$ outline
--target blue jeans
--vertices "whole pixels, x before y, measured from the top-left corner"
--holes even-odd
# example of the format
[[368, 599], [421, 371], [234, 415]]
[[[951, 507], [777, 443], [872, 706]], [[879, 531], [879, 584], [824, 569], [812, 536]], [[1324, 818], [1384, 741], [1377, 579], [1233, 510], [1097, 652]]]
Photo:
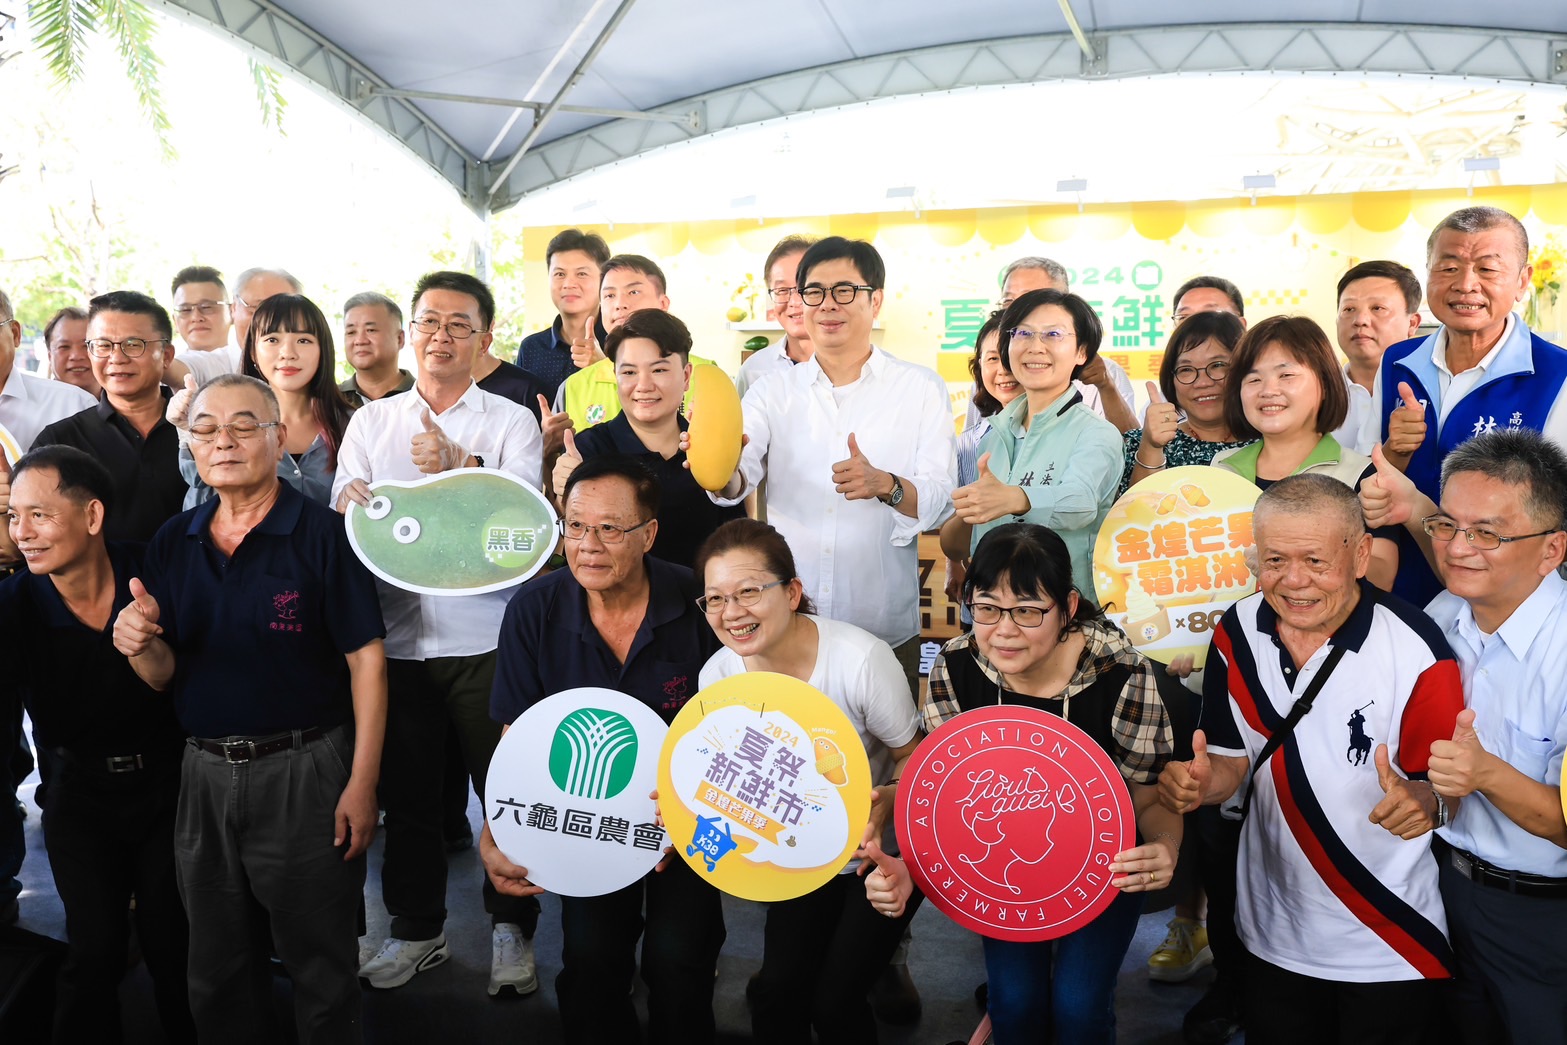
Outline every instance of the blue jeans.
[[1118, 972], [1135, 933], [1142, 906], [1142, 896], [1124, 892], [1090, 924], [1054, 942], [1022, 943], [983, 938], [988, 984], [988, 1007], [995, 1045], [1094, 1045], [1115, 1042], [1114, 994]]

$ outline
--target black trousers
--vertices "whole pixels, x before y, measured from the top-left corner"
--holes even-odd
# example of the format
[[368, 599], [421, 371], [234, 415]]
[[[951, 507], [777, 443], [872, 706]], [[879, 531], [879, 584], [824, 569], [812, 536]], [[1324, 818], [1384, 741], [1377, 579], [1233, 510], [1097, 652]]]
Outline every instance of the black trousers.
[[813, 1026], [820, 1045], [875, 1045], [878, 1029], [867, 996], [925, 897], [916, 887], [901, 917], [891, 920], [873, 908], [866, 897], [863, 876], [842, 873], [812, 892], [798, 898], [768, 904], [764, 935], [763, 965], [752, 994], [752, 1041], [769, 1045], [811, 1045]]
[[715, 1036], [712, 1002], [716, 962], [726, 935], [719, 891], [673, 855], [664, 871], [651, 873], [625, 889], [599, 897], [562, 897], [563, 969], [555, 984], [567, 1045], [632, 1045], [643, 1040], [629, 993], [637, 966], [636, 943], [641, 937], [641, 977], [649, 989], [647, 1041], [655, 1045], [711, 1045]]
[[60, 761], [61, 755], [44, 751], [42, 758], [56, 763], [43, 816], [44, 837], [56, 888], [65, 912], [69, 947], [59, 982], [55, 1028], [56, 1042], [119, 1042], [122, 1038], [117, 989], [127, 967], [130, 898], [136, 896], [136, 934], [154, 987], [154, 997], [167, 1040], [178, 1043], [196, 1041], [187, 992], [189, 929], [177, 882], [174, 851], [174, 825], [180, 785], [178, 755], [171, 755], [166, 765], [115, 775]]
[[1195, 840], [1199, 858], [1200, 880], [1207, 894], [1208, 910], [1206, 925], [1216, 973], [1216, 987], [1221, 987], [1237, 1001], [1244, 995], [1248, 968], [1247, 954], [1239, 938], [1235, 922], [1237, 895], [1237, 870], [1242, 822], [1222, 818], [1218, 806], [1203, 806], [1185, 818], [1186, 825], [1196, 824]]
[[25, 838], [22, 818], [16, 807], [16, 792], [22, 781], [33, 769], [33, 759], [24, 739], [22, 726], [23, 708], [22, 702], [13, 690], [0, 694], [0, 906], [4, 906], [19, 896], [22, 888], [18, 876], [25, 857]]
[[1423, 980], [1347, 983], [1311, 977], [1280, 968], [1253, 955], [1248, 955], [1247, 988], [1243, 1001], [1247, 1045], [1320, 1045], [1330, 1042], [1340, 1045], [1428, 1045], [1440, 1019], [1451, 980]]
[[[429, 940], [441, 935], [445, 923], [448, 864], [443, 830], [444, 814], [443, 787], [447, 777], [447, 740], [449, 725], [456, 729], [464, 760], [482, 804], [489, 762], [501, 734], [501, 726], [489, 717], [489, 702], [495, 667], [494, 652], [468, 657], [437, 658], [425, 661], [388, 660], [388, 711], [379, 791], [384, 817], [383, 901], [391, 917], [390, 936], [407, 940]], [[494, 923], [517, 923], [526, 937], [533, 937], [539, 916], [538, 899], [498, 895], [486, 876], [481, 875], [484, 906]]]
[[1553, 1045], [1567, 1044], [1567, 955], [1562, 942], [1567, 939], [1567, 898], [1524, 896], [1467, 880], [1444, 861], [1439, 879], [1459, 974], [1452, 996], [1459, 1041], [1472, 1045]]

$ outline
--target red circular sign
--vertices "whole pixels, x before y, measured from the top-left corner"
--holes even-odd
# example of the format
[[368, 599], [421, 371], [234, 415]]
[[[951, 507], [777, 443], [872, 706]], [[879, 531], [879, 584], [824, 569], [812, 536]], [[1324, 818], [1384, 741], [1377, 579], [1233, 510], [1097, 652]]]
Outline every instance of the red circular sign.
[[1136, 844], [1134, 812], [1124, 778], [1105, 752], [1084, 731], [1055, 715], [1013, 704], [968, 711], [948, 721], [920, 744], [903, 773], [897, 800], [897, 837], [911, 873], [926, 895], [953, 920], [988, 937], [1024, 942], [1057, 939], [1094, 920], [1116, 897], [1108, 867], [1114, 855]]

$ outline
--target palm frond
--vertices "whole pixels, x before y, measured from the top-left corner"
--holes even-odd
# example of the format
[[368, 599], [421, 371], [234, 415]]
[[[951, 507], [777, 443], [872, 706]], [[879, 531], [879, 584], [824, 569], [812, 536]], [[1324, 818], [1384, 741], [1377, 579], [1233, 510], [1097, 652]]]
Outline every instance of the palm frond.
[[63, 84], [80, 82], [85, 73], [86, 53], [89, 37], [96, 25], [97, 0], [33, 0], [28, 7], [28, 20], [35, 34], [37, 44], [43, 54], [47, 67], [55, 79]]
[[276, 69], [252, 57], [248, 60], [263, 125], [270, 127], [282, 136], [286, 136], [284, 117], [288, 103], [282, 89], [282, 78]]
[[115, 43], [142, 111], [158, 138], [161, 149], [166, 159], [174, 158], [174, 150], [170, 138], [171, 123], [162, 101], [159, 76], [162, 65], [156, 53], [156, 23], [149, 9], [137, 0], [97, 0], [99, 11], [99, 24]]

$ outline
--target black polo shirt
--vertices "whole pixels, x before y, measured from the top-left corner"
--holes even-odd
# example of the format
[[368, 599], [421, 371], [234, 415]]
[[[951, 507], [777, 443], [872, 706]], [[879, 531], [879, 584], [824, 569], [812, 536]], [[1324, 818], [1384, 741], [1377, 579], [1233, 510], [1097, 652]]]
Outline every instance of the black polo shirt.
[[106, 627], [100, 631], [87, 627], [67, 608], [49, 577], [21, 571], [0, 583], [0, 631], [15, 654], [8, 658], [7, 681], [26, 704], [39, 743], [48, 749], [64, 748], [76, 763], [100, 770], [108, 756], [142, 755], [146, 769], [177, 770], [185, 736], [168, 698], [145, 685], [113, 643], [113, 623], [120, 610], [131, 601], [128, 579], [142, 574], [142, 545], [112, 542], [107, 546], [114, 574], [115, 598]]
[[[360, 389], [356, 374], [339, 383], [339, 389], [348, 401], [352, 409], [356, 410], [369, 401]], [[415, 376], [406, 370], [399, 369], [399, 383], [383, 396], [385, 398], [411, 390], [416, 384]]]
[[508, 603], [499, 633], [497, 665], [491, 700], [491, 718], [508, 725], [535, 703], [551, 695], [577, 687], [603, 687], [624, 692], [648, 705], [668, 723], [697, 690], [700, 670], [720, 643], [695, 601], [701, 592], [689, 570], [648, 556], [643, 559], [650, 578], [649, 605], [623, 665], [619, 663], [590, 620], [586, 592], [566, 568], [524, 584]]
[[340, 514], [307, 499], [288, 483], [280, 483], [278, 498], [268, 515], [247, 534], [230, 558], [212, 543], [208, 526], [220, 503], [217, 497], [173, 519], [161, 529], [149, 547], [143, 581], [159, 605], [163, 637], [175, 652], [176, 668], [171, 688], [178, 718], [192, 736], [207, 738], [266, 735], [296, 729], [336, 726], [353, 718], [347, 654], [384, 635], [380, 605], [371, 575], [352, 552]]
[[[575, 445], [584, 460], [615, 452], [633, 457], [648, 467], [659, 483], [661, 494], [657, 536], [650, 553], [670, 562], [691, 568], [700, 545], [723, 523], [746, 515], [743, 505], [718, 506], [693, 478], [684, 464], [687, 455], [681, 450], [669, 459], [646, 448], [634, 431], [627, 416], [623, 413], [608, 421], [591, 427], [575, 436]], [[688, 426], [684, 416], [677, 416], [680, 429], [684, 432]]]
[[503, 397], [528, 409], [537, 421], [542, 421], [538, 399], [542, 394], [546, 400], [553, 400], [554, 391], [546, 386], [535, 374], [521, 367], [503, 360], [497, 360], [497, 368], [477, 383], [481, 390]]
[[[527, 336], [520, 343], [516, 359], [519, 366], [537, 376], [547, 389], [546, 398], [552, 402], [559, 387], [568, 377], [580, 369], [572, 363], [570, 342], [562, 337], [563, 319], [557, 315], [551, 326]], [[601, 316], [595, 316], [595, 332], [598, 344], [602, 347], [608, 335]]]
[[[147, 542], [167, 520], [180, 513], [189, 488], [179, 469], [177, 430], [161, 417], [146, 438], [109, 404], [106, 393], [101, 393], [97, 405], [44, 427], [32, 447], [62, 444], [78, 448], [99, 460], [108, 470], [114, 482], [113, 501], [105, 521], [106, 539]], [[165, 403], [172, 393], [166, 386], [162, 391]]]

